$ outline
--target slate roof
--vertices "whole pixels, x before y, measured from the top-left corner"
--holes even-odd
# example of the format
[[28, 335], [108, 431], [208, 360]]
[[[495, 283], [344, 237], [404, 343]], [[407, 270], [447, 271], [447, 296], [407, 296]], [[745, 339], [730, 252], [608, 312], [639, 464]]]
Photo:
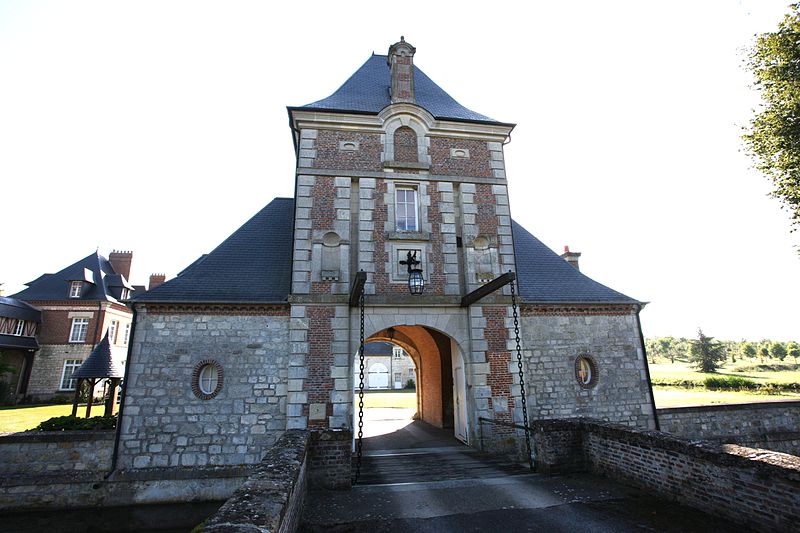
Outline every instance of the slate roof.
[[33, 281], [25, 284], [29, 287], [11, 297], [26, 301], [73, 300], [69, 297], [70, 281], [85, 281], [81, 297], [73, 299], [79, 301], [118, 301], [113, 294], [119, 294], [119, 287], [132, 288], [123, 277], [115, 272], [110, 262], [97, 251], [54, 274], [45, 274]]
[[573, 267], [512, 219], [512, 225], [519, 292], [525, 302], [532, 303], [639, 303], [638, 301], [596, 282]]
[[10, 297], [0, 296], [0, 316], [39, 323], [41, 323], [41, 311], [35, 307], [21, 300]]
[[174, 278], [133, 299], [134, 302], [229, 303], [285, 303], [290, 289], [294, 208], [294, 199], [276, 198], [212, 251], [196, 261]]
[[124, 372], [120, 365], [116, 364], [108, 338], [108, 331], [100, 342], [96, 345], [89, 356], [77, 370], [71, 376], [76, 379], [95, 378], [124, 378]]
[[364, 356], [391, 356], [393, 353], [393, 348], [392, 344], [386, 342], [380, 341], [372, 342], [365, 343], [364, 350]]
[[[134, 302], [229, 303], [286, 303], [290, 291], [294, 201], [287, 198], [276, 198], [210, 253], [201, 257], [176, 277], [149, 291], [134, 298]], [[524, 302], [533, 303], [638, 303], [638, 301], [597, 282], [578, 271], [521, 226], [512, 220], [519, 292]]]
[[[384, 108], [391, 104], [390, 96], [391, 76], [386, 56], [373, 54], [346, 82], [329, 97], [300, 107], [299, 109], [314, 109], [347, 112], [377, 114]], [[468, 109], [460, 104], [434, 82], [416, 66], [414, 66], [414, 86], [416, 103], [438, 119], [501, 123], [491, 118]]]

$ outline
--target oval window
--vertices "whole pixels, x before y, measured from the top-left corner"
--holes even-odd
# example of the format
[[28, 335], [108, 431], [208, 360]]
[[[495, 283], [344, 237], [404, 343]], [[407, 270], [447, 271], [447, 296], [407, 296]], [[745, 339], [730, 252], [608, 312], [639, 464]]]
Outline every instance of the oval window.
[[583, 355], [576, 358], [575, 365], [575, 375], [579, 385], [583, 388], [591, 388], [596, 384], [598, 375], [597, 366], [593, 358], [587, 355]]
[[192, 377], [192, 389], [195, 395], [200, 398], [206, 400], [214, 397], [221, 391], [223, 380], [223, 373], [221, 365], [217, 362], [213, 360], [204, 360], [196, 365]]

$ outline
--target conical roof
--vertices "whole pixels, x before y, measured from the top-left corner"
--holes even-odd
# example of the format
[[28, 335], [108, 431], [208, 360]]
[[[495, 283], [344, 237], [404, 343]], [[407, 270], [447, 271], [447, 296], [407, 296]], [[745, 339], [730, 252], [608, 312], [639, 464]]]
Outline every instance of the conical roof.
[[90, 355], [78, 369], [72, 374], [72, 378], [86, 379], [87, 378], [122, 378], [124, 375], [122, 368], [116, 363], [112, 355], [112, 349], [108, 337], [108, 331], [100, 343], [95, 346]]

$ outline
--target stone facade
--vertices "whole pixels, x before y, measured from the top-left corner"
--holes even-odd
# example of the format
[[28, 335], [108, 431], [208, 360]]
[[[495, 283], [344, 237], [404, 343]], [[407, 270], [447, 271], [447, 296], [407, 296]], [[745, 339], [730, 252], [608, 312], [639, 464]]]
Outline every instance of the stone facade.
[[[255, 464], [259, 453], [286, 429], [352, 429], [354, 376], [362, 332], [352, 284], [358, 273], [364, 272], [364, 341], [387, 341], [407, 351], [416, 371], [418, 413], [423, 421], [452, 430], [457, 438], [469, 443], [478, 442], [479, 417], [504, 423], [492, 426], [492, 436], [511, 441], [518, 432], [506, 424], [523, 422], [522, 397], [527, 397], [529, 419], [569, 416], [592, 416], [647, 428], [654, 424], [637, 319], [638, 302], [619, 294], [629, 305], [594, 306], [565, 314], [520, 310], [526, 391], [520, 388], [510, 285], [506, 285], [467, 306], [461, 299], [504, 274], [519, 271], [504, 159], [504, 147], [514, 125], [456, 115], [435, 116], [415, 101], [413, 47], [399, 42], [396, 49], [406, 51], [390, 60], [393, 98], [374, 113], [346, 112], [339, 107], [289, 108], [297, 162], [291, 234], [291, 276], [285, 293], [269, 311], [254, 304], [252, 311], [241, 315], [233, 304], [218, 304], [205, 310], [194, 286], [187, 295], [196, 306], [145, 299], [140, 303], [123, 419], [121, 460], [128, 467]], [[189, 381], [199, 361], [215, 360], [225, 372], [220, 394], [206, 400], [192, 395]], [[587, 350], [599, 366], [601, 378], [592, 390], [579, 389], [574, 376], [574, 358]], [[423, 295], [409, 295], [409, 268], [421, 270], [425, 286]], [[229, 263], [220, 259], [219, 264], [239, 265], [250, 258], [244, 254]], [[168, 294], [169, 281], [152, 294]]]
[[[528, 370], [528, 413], [532, 420], [555, 418], [587, 417], [612, 421], [640, 427], [654, 429], [653, 405], [647, 379], [644, 354], [640, 341], [636, 314], [632, 311], [615, 313], [607, 308], [592, 315], [591, 309], [538, 309], [531, 306], [523, 309], [521, 333]], [[597, 363], [597, 383], [591, 388], [582, 388], [575, 374], [576, 357], [588, 355]]]
[[[172, 308], [156, 308], [137, 310], [136, 334], [131, 358], [122, 424], [120, 468], [251, 464], [259, 461], [264, 449], [273, 443], [286, 428], [287, 385], [289, 362], [289, 319], [286, 308], [233, 309], [230, 314], [207, 314]], [[197, 363], [214, 359], [224, 370], [224, 382], [218, 395], [208, 400], [199, 399], [192, 391], [192, 376]]]

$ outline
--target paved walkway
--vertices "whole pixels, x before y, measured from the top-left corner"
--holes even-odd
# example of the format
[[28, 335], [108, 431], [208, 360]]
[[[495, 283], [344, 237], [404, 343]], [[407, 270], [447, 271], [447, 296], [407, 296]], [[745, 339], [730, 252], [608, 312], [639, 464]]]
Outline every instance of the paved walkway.
[[306, 501], [301, 532], [492, 532], [585, 532], [671, 531], [692, 532], [743, 532], [743, 528], [683, 506], [650, 497], [640, 491], [589, 474], [547, 476], [531, 473], [527, 466], [484, 455], [460, 443], [449, 434], [422, 422], [411, 422], [406, 413], [389, 410], [370, 410], [365, 417], [364, 455], [360, 483], [349, 491], [311, 490]]

